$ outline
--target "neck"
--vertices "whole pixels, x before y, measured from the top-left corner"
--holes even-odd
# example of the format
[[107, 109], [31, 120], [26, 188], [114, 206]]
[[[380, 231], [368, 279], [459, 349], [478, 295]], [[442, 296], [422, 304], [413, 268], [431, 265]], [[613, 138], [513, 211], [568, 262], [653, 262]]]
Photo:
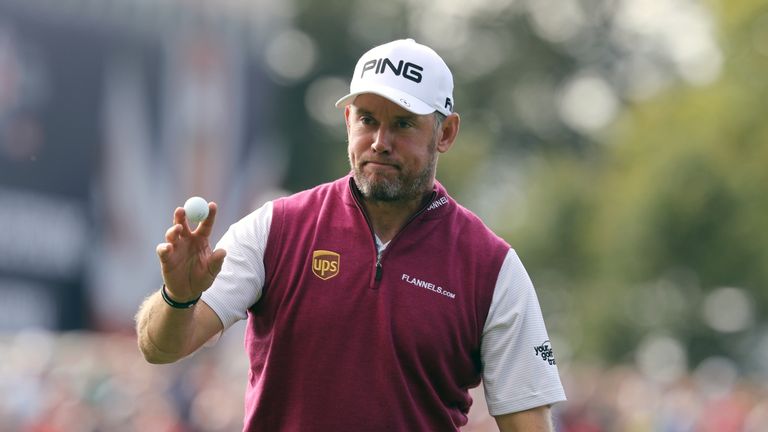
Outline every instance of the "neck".
[[362, 197], [361, 202], [368, 216], [374, 232], [382, 242], [388, 242], [401, 230], [413, 215], [426, 205], [432, 195], [432, 188], [420, 196], [411, 199], [392, 201], [383, 201]]

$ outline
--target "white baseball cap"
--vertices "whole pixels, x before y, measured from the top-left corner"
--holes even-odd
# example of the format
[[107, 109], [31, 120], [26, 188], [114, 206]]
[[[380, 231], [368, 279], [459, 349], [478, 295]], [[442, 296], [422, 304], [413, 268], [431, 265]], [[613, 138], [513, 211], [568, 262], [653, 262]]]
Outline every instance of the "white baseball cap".
[[438, 111], [445, 115], [450, 115], [453, 111], [453, 77], [447, 65], [434, 50], [411, 39], [400, 39], [372, 48], [358, 60], [350, 86], [350, 93], [336, 102], [336, 107], [342, 108], [352, 103], [359, 94], [370, 93], [379, 95], [415, 114], [424, 115]]

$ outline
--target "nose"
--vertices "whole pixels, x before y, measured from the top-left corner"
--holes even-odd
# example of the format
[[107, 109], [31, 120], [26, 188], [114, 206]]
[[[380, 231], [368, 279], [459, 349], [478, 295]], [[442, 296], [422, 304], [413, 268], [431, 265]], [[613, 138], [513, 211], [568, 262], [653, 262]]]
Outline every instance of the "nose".
[[371, 145], [372, 150], [377, 153], [385, 153], [391, 151], [391, 136], [389, 132], [386, 127], [380, 126], [374, 136], [374, 140]]

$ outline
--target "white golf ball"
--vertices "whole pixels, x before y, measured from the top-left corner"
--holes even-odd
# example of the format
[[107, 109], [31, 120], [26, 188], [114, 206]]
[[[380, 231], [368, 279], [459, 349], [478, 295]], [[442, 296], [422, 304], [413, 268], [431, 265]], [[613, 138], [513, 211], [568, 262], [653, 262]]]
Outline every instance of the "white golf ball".
[[191, 222], [196, 223], [202, 222], [204, 220], [208, 217], [209, 210], [207, 201], [204, 199], [198, 196], [189, 198], [185, 203], [184, 207], [187, 217]]

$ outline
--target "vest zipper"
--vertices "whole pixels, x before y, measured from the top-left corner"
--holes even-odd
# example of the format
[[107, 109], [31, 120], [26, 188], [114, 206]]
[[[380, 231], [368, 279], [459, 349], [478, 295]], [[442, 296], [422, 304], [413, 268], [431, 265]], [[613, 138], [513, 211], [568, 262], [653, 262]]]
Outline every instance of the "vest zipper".
[[383, 270], [383, 266], [381, 262], [384, 256], [392, 247], [394, 243], [400, 235], [410, 224], [414, 220], [420, 215], [433, 203], [437, 193], [436, 191], [433, 191], [431, 196], [425, 205], [410, 217], [403, 226], [397, 233], [389, 242], [387, 246], [381, 254], [379, 254], [377, 249], [377, 260], [376, 275], [375, 280], [380, 281], [382, 277]]
[[[379, 253], [376, 241], [376, 236], [369, 218], [357, 195], [354, 190], [354, 187], [350, 181], [350, 191], [368, 226], [372, 236], [374, 251], [376, 255], [376, 262], [375, 267], [374, 282], [378, 282], [381, 281], [383, 274], [382, 258], [392, 246], [394, 242], [410, 223], [420, 215], [434, 202], [437, 192], [433, 190], [430, 198], [422, 208], [421, 208], [408, 219], [401, 229], [390, 241], [385, 250], [381, 253]], [[375, 289], [377, 287], [373, 286], [371, 287]]]
[[[380, 258], [381, 257], [377, 256], [376, 270], [375, 275], [375, 281], [380, 281], [382, 276], [382, 272], [383, 268], [380, 259]], [[378, 251], [377, 254], [378, 255]]]
[[370, 220], [361, 203], [354, 189], [355, 186], [352, 185], [352, 181], [350, 178], [350, 192], [352, 196], [363, 216], [365, 220], [371, 234], [371, 238], [373, 243], [373, 250], [376, 257], [374, 280], [371, 284], [371, 288], [375, 290], [375, 282], [379, 281], [381, 280], [382, 268], [380, 260], [381, 260], [381, 255], [378, 250], [378, 247], [376, 243], [376, 237], [371, 224]]

